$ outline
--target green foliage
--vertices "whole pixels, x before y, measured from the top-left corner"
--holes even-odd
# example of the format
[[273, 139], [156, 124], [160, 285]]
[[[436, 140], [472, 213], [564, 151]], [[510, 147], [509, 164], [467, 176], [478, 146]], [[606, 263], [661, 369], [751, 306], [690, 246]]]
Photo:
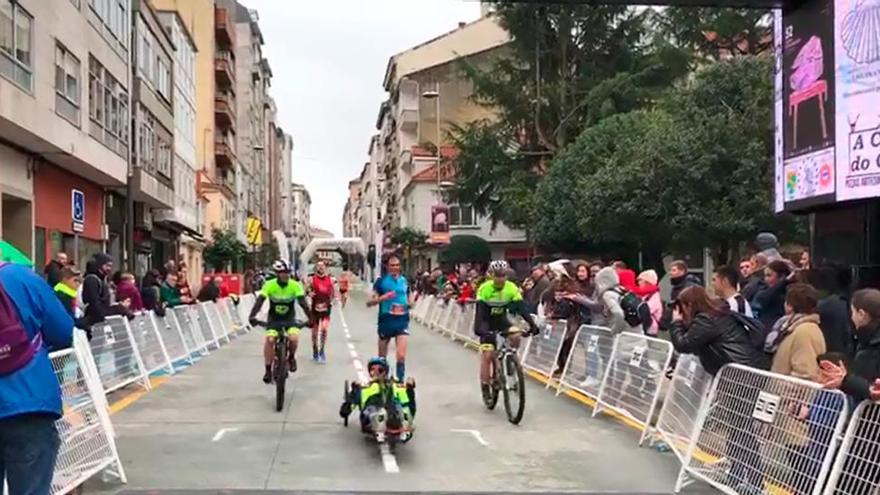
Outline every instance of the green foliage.
[[451, 237], [450, 243], [444, 250], [439, 253], [439, 261], [444, 264], [473, 263], [488, 263], [491, 258], [491, 251], [488, 243], [480, 237], [471, 235], [457, 235]]
[[418, 229], [407, 227], [402, 228], [398, 227], [393, 230], [390, 239], [391, 243], [396, 245], [400, 248], [404, 250], [407, 256], [426, 247], [428, 237], [426, 233]]
[[539, 185], [536, 202], [543, 216], [535, 229], [538, 240], [547, 244], [569, 246], [574, 245], [621, 244], [635, 248], [697, 247], [709, 245], [724, 253], [737, 242], [749, 240], [761, 229], [781, 230], [786, 222], [773, 216], [771, 207], [773, 107], [772, 60], [751, 56], [719, 62], [702, 68], [685, 84], [673, 90], [653, 111], [638, 111], [609, 118], [583, 132], [576, 142], [554, 161], [545, 180]]
[[222, 230], [214, 228], [212, 232], [212, 240], [205, 249], [204, 254], [205, 261], [211, 269], [218, 270], [227, 270], [230, 266], [239, 264], [247, 252], [247, 248], [245, 244], [239, 241], [235, 233], [230, 230]]
[[765, 9], [743, 9], [708, 7], [667, 7], [655, 17], [659, 30], [674, 44], [689, 51], [699, 60], [718, 60], [723, 56], [740, 56], [764, 53], [772, 48], [772, 20], [770, 11]]

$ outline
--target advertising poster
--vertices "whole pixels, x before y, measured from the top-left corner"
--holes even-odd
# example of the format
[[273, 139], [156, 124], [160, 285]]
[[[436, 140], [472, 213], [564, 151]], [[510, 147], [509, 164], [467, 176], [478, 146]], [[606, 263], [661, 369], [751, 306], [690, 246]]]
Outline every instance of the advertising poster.
[[449, 208], [445, 205], [435, 205], [431, 207], [431, 231], [430, 240], [431, 244], [448, 244], [450, 241], [449, 218]]
[[774, 212], [779, 213], [784, 212], [784, 169], [782, 129], [783, 115], [783, 90], [782, 77], [783, 43], [782, 39], [783, 25], [781, 9], [775, 9], [773, 13], [774, 57], [774, 181], [775, 188], [774, 199]]
[[837, 107], [837, 144], [836, 163], [837, 201], [843, 201], [880, 196], [880, 0], [836, 0], [835, 5], [835, 52], [837, 67], [836, 103]]
[[836, 184], [834, 163], [835, 151], [835, 79], [834, 6], [832, 0], [819, 0], [801, 4], [793, 11], [784, 11], [782, 37], [782, 137], [784, 196], [786, 208], [807, 206], [833, 200]]

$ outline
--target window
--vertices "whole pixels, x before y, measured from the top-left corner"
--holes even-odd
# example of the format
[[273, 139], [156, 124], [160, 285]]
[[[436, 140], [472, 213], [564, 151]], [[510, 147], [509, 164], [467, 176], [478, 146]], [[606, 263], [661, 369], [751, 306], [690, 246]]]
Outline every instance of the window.
[[89, 0], [90, 12], [89, 21], [94, 25], [106, 40], [115, 42], [117, 47], [123, 51], [127, 51], [128, 48], [127, 9], [126, 5], [129, 0]]
[[157, 170], [159, 174], [169, 179], [172, 177], [172, 147], [168, 142], [163, 139], [160, 139], [158, 149], [158, 163]]
[[61, 45], [56, 43], [55, 64], [55, 84], [56, 96], [55, 109], [58, 114], [75, 125], [79, 126], [80, 120], [80, 84], [81, 70], [80, 61]]
[[126, 156], [129, 139], [128, 102], [128, 96], [126, 91], [122, 86], [91, 54], [89, 60], [89, 101], [90, 135], [107, 146], [122, 157]]
[[28, 92], [32, 91], [33, 74], [32, 70], [32, 55], [31, 51], [33, 18], [14, 0], [0, 0], [0, 73]]
[[449, 207], [450, 219], [450, 226], [457, 227], [463, 227], [476, 226], [475, 212], [472, 206], [462, 206], [458, 205]]

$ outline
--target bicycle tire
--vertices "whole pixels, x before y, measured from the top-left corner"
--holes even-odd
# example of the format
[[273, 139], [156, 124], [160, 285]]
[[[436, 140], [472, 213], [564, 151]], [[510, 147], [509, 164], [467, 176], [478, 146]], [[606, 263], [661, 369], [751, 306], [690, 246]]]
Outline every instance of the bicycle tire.
[[280, 412], [284, 409], [285, 392], [285, 388], [287, 377], [287, 369], [286, 352], [287, 350], [286, 339], [281, 346], [276, 344], [275, 380], [276, 388], [276, 411]]
[[[504, 354], [503, 358], [505, 367], [512, 367], [513, 374], [504, 373], [503, 383], [504, 403], [505, 409], [509, 422], [516, 425], [520, 423], [524, 415], [525, 397], [524, 373], [517, 357], [512, 351]], [[517, 383], [516, 390], [510, 390], [510, 384], [506, 381], [513, 376]], [[516, 407], [512, 406], [511, 400], [515, 394], [517, 401]]]
[[489, 397], [483, 397], [484, 404], [488, 410], [494, 410], [497, 404], [499, 396], [498, 378], [497, 371], [500, 368], [497, 354], [493, 357], [492, 364], [490, 386], [490, 392]]
[[[350, 393], [350, 385], [349, 380], [345, 380], [344, 383], [343, 402], [346, 402], [348, 400]], [[349, 422], [349, 417], [345, 416], [343, 419], [344, 426], [347, 427]]]

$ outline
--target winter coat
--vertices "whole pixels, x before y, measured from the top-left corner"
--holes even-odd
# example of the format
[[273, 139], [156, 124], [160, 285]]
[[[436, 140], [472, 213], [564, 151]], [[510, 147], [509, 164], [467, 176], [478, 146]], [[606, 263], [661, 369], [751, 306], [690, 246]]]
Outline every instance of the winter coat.
[[141, 290], [141, 298], [143, 306], [145, 310], [155, 310], [162, 305], [160, 296], [159, 286], [155, 284], [149, 284], [143, 286]]
[[772, 361], [771, 370], [772, 372], [813, 381], [817, 380], [819, 369], [817, 357], [826, 352], [825, 340], [819, 325], [819, 314], [809, 314], [807, 315], [793, 315], [782, 326], [781, 340]]
[[166, 306], [171, 307], [177, 306], [181, 304], [181, 300], [180, 293], [176, 286], [170, 286], [167, 282], [163, 282], [160, 287], [160, 296], [161, 300]]
[[82, 319], [82, 324], [89, 328], [94, 324], [102, 322], [108, 316], [127, 313], [122, 306], [111, 305], [111, 294], [104, 275], [101, 271], [101, 267], [112, 259], [105, 253], [96, 253], [86, 266], [86, 272], [83, 279], [81, 293], [84, 315]]
[[215, 282], [211, 281], [203, 285], [199, 292], [196, 299], [200, 302], [217, 301], [220, 297], [220, 289]]
[[62, 281], [61, 272], [64, 266], [58, 261], [53, 259], [45, 266], [44, 271], [44, 275], [46, 280], [50, 287], [54, 287]]
[[757, 292], [754, 297], [750, 302], [753, 311], [764, 325], [770, 328], [785, 314], [784, 308], [786, 292], [789, 281], [786, 279], [782, 279], [772, 286], [766, 286]]
[[690, 274], [683, 275], [685, 276], [670, 279], [671, 288], [669, 304], [664, 307], [662, 316], [659, 323], [659, 329], [670, 329], [672, 324], [672, 306], [678, 299], [682, 291], [688, 287], [700, 285], [697, 278]]
[[604, 305], [604, 313], [607, 314], [607, 326], [611, 329], [614, 334], [625, 333], [634, 333], [644, 335], [640, 326], [632, 326], [627, 323], [625, 319], [625, 314], [620, 305], [621, 298], [619, 276], [613, 267], [605, 267], [598, 272], [594, 281], [599, 300]]
[[857, 345], [855, 355], [848, 370], [847, 374], [841, 386], [841, 390], [860, 401], [869, 398], [869, 389], [872, 383], [880, 377], [880, 321], [873, 321], [865, 328], [856, 331]]
[[533, 281], [533, 287], [524, 294], [524, 300], [530, 312], [536, 313], [538, 307], [543, 300], [544, 302], [545, 295], [549, 290], [551, 286], [551, 282], [545, 274], [538, 279]]
[[619, 283], [622, 287], [631, 292], [636, 292], [637, 288], [636, 279], [636, 274], [633, 270], [629, 269], [618, 269], [617, 272], [619, 279]]
[[0, 267], [0, 283], [13, 306], [29, 338], [33, 339], [38, 333], [42, 336], [43, 345], [31, 361], [18, 370], [0, 377], [0, 419], [27, 414], [44, 414], [59, 419], [62, 414], [61, 390], [58, 379], [48, 356], [50, 351], [70, 347], [73, 335], [73, 321], [49, 285], [29, 268], [10, 264]]
[[648, 330], [648, 334], [655, 337], [659, 332], [659, 323], [663, 314], [663, 304], [658, 290], [657, 290], [642, 297], [647, 303], [650, 310], [651, 318], [651, 324]]
[[840, 295], [829, 295], [818, 302], [818, 313], [820, 317], [820, 327], [824, 336], [828, 352], [840, 352], [852, 357], [854, 352], [855, 344], [855, 338], [849, 308], [849, 302]]
[[677, 321], [672, 324], [671, 333], [671, 341], [676, 351], [683, 353], [697, 354], [704, 369], [712, 375], [716, 374], [721, 367], [730, 363], [752, 366], [758, 366], [763, 358], [763, 352], [751, 345], [747, 332], [730, 314], [714, 317], [704, 313], [696, 314], [690, 325], [686, 326], [683, 321]]
[[117, 285], [116, 292], [116, 297], [117, 301], [123, 301], [126, 299], [130, 299], [130, 305], [129, 310], [134, 311], [140, 311], [144, 309], [144, 307], [141, 295], [136, 286], [131, 282], [121, 282]]

